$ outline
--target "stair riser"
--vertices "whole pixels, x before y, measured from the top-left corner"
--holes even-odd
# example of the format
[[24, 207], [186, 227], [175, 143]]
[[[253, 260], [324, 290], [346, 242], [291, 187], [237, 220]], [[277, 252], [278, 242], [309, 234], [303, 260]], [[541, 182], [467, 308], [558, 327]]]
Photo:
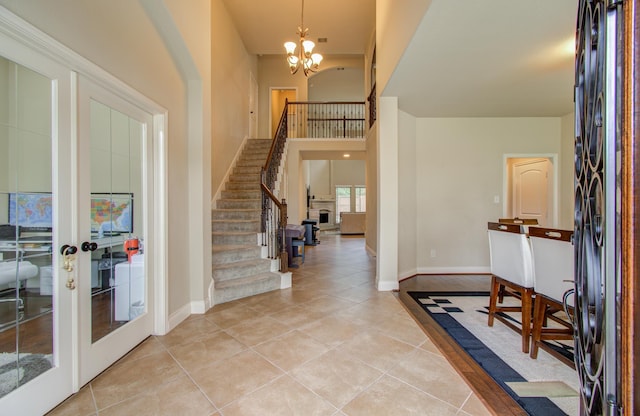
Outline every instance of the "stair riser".
[[212, 210], [212, 220], [223, 220], [227, 219], [232, 220], [261, 220], [261, 210], [244, 211], [222, 210]]
[[261, 199], [254, 200], [232, 199], [221, 199], [216, 202], [216, 208], [221, 209], [261, 209], [261, 203], [262, 203]]
[[255, 159], [251, 160], [239, 160], [236, 164], [237, 167], [263, 167], [265, 163], [265, 160], [262, 160]]
[[257, 234], [246, 234], [248, 235], [241, 234], [237, 235], [219, 234], [214, 233], [212, 236], [212, 244], [227, 245], [257, 245]]
[[229, 181], [232, 182], [255, 183], [259, 183], [260, 181], [260, 174], [231, 174], [229, 177]]
[[260, 190], [260, 183], [258, 182], [227, 182], [225, 186], [225, 190]]
[[278, 277], [258, 282], [254, 284], [235, 287], [224, 288], [216, 289], [214, 293], [214, 303], [215, 305], [255, 295], [280, 289], [280, 278]]
[[231, 191], [227, 190], [221, 191], [221, 199], [260, 199], [262, 196], [262, 192], [259, 190], [235, 190]]
[[256, 246], [249, 249], [240, 249], [224, 251], [217, 251], [212, 254], [212, 265], [222, 265], [237, 262], [245, 261], [255, 259], [259, 259], [261, 255], [262, 248], [260, 246]]
[[253, 232], [257, 233], [260, 232], [260, 221], [232, 222], [224, 221], [224, 220], [222, 221], [212, 221], [212, 231], [217, 232], [231, 232], [235, 231], [240, 232]]
[[218, 268], [214, 267], [212, 276], [215, 282], [219, 282], [226, 281], [238, 278], [246, 277], [262, 273], [266, 273], [270, 271], [270, 260], [264, 260], [252, 265], [245, 265], [234, 267], [229, 266], [222, 268]]
[[260, 166], [238, 166], [233, 169], [233, 174], [239, 175], [254, 174], [261, 174], [261, 171], [262, 167]]
[[268, 153], [264, 154], [260, 153], [253, 153], [249, 154], [244, 154], [238, 159], [241, 161], [253, 161], [257, 160], [261, 161], [263, 165], [266, 161], [266, 159], [268, 155]]

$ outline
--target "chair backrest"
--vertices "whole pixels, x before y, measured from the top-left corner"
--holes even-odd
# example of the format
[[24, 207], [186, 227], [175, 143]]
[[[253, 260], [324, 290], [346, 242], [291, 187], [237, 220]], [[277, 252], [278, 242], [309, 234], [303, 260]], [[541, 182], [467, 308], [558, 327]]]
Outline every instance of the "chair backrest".
[[497, 221], [500, 223], [509, 224], [530, 225], [537, 225], [539, 224], [537, 219], [533, 218], [530, 219], [526, 218], [521, 218], [515, 217], [513, 218], [501, 218]]
[[527, 288], [534, 288], [534, 279], [531, 248], [528, 238], [524, 231], [522, 226], [514, 224], [504, 224], [488, 222], [488, 232], [490, 252], [491, 269], [491, 273], [496, 276], [508, 281]]
[[[529, 233], [533, 255], [533, 259], [535, 279], [535, 291], [561, 303], [565, 292], [574, 287], [574, 248], [571, 242], [573, 231], [538, 227], [530, 227]], [[568, 297], [568, 304], [573, 306], [573, 297]]]

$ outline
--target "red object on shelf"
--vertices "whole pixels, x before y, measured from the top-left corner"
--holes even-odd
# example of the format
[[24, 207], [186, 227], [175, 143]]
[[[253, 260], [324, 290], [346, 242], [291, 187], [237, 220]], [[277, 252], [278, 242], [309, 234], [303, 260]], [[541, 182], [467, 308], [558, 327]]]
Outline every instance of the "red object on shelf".
[[128, 261], [130, 264], [131, 260], [131, 257], [135, 254], [137, 254], [139, 250], [139, 241], [136, 237], [131, 239], [125, 240], [124, 245], [124, 251], [127, 253], [128, 257]]

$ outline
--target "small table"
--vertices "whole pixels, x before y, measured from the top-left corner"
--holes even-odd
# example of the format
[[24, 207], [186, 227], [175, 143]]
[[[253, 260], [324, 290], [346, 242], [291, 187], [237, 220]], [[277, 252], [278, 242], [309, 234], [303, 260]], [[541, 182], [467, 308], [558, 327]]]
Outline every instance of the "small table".
[[298, 265], [293, 263], [293, 257], [292, 238], [304, 238], [306, 228], [302, 225], [291, 224], [287, 224], [285, 230], [285, 240], [286, 248], [288, 256], [288, 261], [289, 267], [294, 268], [298, 268]]

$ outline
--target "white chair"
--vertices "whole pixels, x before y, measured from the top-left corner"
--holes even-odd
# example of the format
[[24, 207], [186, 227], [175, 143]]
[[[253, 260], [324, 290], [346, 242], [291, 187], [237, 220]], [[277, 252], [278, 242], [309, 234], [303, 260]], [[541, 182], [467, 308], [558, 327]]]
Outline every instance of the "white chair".
[[[513, 224], [505, 224], [489, 222], [488, 229], [491, 269], [491, 287], [488, 322], [488, 326], [493, 326], [494, 318], [498, 319], [510, 328], [521, 334], [523, 352], [529, 353], [534, 283], [534, 279], [531, 248], [527, 237], [521, 225]], [[502, 294], [508, 294], [520, 299], [520, 306], [499, 306], [498, 303], [502, 303]], [[519, 327], [499, 313], [505, 312], [521, 312], [521, 327]]]
[[[547, 228], [532, 227], [529, 232], [532, 249], [535, 278], [535, 302], [533, 318], [533, 326], [530, 353], [531, 358], [537, 358], [538, 348], [540, 347], [572, 367], [573, 361], [549, 347], [542, 341], [554, 339], [559, 340], [571, 340], [573, 336], [573, 329], [568, 318], [564, 312], [563, 299], [566, 292], [574, 288], [574, 249], [571, 242], [572, 236], [572, 231]], [[573, 296], [569, 296], [567, 300], [569, 312], [573, 309]], [[549, 320], [559, 324], [553, 327], [546, 325]]]
[[[38, 267], [27, 261], [19, 261], [11, 260], [13, 261], [0, 262], [0, 285], [5, 285], [13, 283], [16, 283], [18, 291], [23, 281], [34, 277], [38, 275]], [[17, 302], [19, 308], [23, 309], [23, 300], [19, 297], [14, 298], [8, 298], [0, 299], [0, 302]]]

